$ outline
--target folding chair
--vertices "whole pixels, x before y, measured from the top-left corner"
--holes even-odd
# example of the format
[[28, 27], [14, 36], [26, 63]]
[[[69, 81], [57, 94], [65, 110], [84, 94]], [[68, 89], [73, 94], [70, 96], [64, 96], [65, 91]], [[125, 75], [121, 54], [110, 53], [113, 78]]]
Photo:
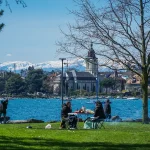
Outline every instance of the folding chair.
[[104, 125], [103, 122], [104, 124], [104, 119], [96, 119], [92, 117], [91, 118], [87, 118], [87, 119], [84, 124], [84, 128], [87, 129], [99, 129], [103, 127], [105, 129]]
[[101, 129], [103, 127], [105, 130], [104, 123], [104, 119], [98, 119], [94, 121], [92, 121], [93, 125], [93, 129]]
[[77, 129], [77, 113], [68, 113], [68, 129]]

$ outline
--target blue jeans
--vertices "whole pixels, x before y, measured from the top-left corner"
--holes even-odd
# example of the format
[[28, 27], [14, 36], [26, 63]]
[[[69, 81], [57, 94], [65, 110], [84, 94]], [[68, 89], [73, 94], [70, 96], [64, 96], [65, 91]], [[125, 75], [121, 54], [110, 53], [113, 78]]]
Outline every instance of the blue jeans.
[[107, 119], [111, 119], [111, 114], [105, 114], [106, 118]]

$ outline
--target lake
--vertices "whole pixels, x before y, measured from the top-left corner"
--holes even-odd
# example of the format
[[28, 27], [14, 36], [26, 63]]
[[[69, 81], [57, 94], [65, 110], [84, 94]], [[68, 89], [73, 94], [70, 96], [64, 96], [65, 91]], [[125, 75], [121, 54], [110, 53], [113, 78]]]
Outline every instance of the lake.
[[[45, 121], [60, 121], [61, 103], [62, 103], [61, 100], [57, 99], [38, 99], [40, 98], [34, 99], [29, 99], [26, 98], [22, 99], [17, 99], [9, 100], [9, 102], [7, 112], [7, 116], [11, 117], [10, 118], [10, 120], [22, 120], [33, 119], [37, 119]], [[112, 112], [112, 116], [118, 115], [119, 116], [124, 120], [129, 118], [136, 119], [142, 118], [142, 100], [134, 100], [116, 99], [110, 99], [111, 103]], [[88, 99], [73, 99], [71, 103], [72, 103], [72, 107], [73, 111], [74, 111], [81, 108], [83, 106], [87, 108], [87, 109], [91, 109], [94, 110], [95, 106], [95, 104], [94, 103], [90, 103], [90, 100]], [[149, 118], [150, 116], [150, 99], [149, 101]], [[83, 119], [87, 118], [85, 117], [87, 116], [83, 116]], [[103, 102], [105, 100], [99, 100]]]

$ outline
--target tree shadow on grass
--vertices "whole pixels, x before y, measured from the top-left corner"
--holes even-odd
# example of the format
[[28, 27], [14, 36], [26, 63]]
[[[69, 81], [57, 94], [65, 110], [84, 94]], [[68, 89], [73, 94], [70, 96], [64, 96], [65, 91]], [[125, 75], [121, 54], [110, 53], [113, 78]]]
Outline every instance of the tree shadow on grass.
[[33, 150], [37, 149], [42, 150], [46, 149], [55, 150], [57, 149], [62, 150], [79, 150], [77, 149], [86, 150], [97, 150], [101, 149], [106, 150], [121, 150], [128, 149], [130, 150], [135, 149], [133, 150], [137, 149], [141, 150], [141, 149], [145, 150], [149, 150], [150, 148], [150, 144], [115, 144], [108, 142], [72, 142], [64, 140], [55, 140], [50, 138], [48, 139], [38, 137], [36, 138], [15, 138], [4, 136], [0, 136], [0, 149], [3, 150], [26, 150], [28, 149]]

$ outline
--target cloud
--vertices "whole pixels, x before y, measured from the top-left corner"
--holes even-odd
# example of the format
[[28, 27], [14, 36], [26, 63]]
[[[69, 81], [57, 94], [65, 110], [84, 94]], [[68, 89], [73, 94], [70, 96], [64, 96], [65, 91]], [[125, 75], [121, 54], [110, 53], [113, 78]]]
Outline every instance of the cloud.
[[7, 57], [11, 57], [13, 55], [11, 54], [6, 54]]

